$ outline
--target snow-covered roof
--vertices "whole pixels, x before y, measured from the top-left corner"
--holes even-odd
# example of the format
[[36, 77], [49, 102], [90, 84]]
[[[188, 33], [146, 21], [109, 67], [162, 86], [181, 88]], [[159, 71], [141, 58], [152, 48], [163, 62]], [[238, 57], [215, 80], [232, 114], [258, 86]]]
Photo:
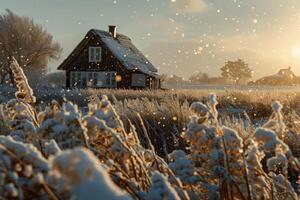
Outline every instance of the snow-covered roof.
[[129, 70], [135, 70], [135, 69], [147, 74], [155, 76], [157, 71], [157, 70], [149, 61], [133, 44], [130, 38], [126, 36], [121, 34], [117, 34], [116, 38], [115, 38], [108, 32], [100, 30], [92, 29], [91, 32], [100, 37], [102, 41], [103, 41], [118, 60], [123, 63], [125, 67]]
[[278, 73], [270, 76], [268, 77], [277, 78], [293, 78], [297, 76], [293, 73], [293, 72], [290, 67], [286, 69], [280, 69]]

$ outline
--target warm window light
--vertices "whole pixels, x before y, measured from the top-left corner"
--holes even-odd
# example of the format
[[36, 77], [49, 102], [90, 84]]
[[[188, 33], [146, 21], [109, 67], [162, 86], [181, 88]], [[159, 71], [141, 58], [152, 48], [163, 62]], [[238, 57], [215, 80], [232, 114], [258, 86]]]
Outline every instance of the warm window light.
[[122, 79], [123, 78], [119, 75], [117, 75], [115, 79], [116, 79], [116, 82], [120, 82]]

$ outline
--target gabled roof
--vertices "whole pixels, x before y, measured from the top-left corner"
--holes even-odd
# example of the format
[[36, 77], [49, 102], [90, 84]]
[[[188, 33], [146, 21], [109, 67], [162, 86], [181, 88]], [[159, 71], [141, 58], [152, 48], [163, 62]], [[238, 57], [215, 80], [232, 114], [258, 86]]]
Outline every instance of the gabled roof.
[[291, 67], [284, 69], [280, 69], [278, 73], [274, 74], [275, 75], [268, 76], [269, 78], [273, 77], [271, 78], [295, 78], [296, 76], [291, 69]]
[[286, 69], [281, 69], [277, 74], [278, 76], [291, 78], [296, 77], [296, 76], [292, 70], [291, 71], [291, 67], [290, 67]]
[[[88, 32], [88, 34], [91, 33], [100, 39], [108, 48], [117, 59], [129, 70], [137, 70], [150, 75], [155, 76], [156, 76], [157, 69], [153, 66], [147, 58], [135, 47], [130, 38], [126, 36], [118, 33], [115, 39], [109, 32], [93, 29]], [[63, 69], [60, 65], [59, 69]]]
[[107, 46], [118, 60], [123, 63], [125, 67], [129, 70], [132, 70], [137, 69], [145, 73], [150, 74], [157, 72], [157, 70], [141, 52], [135, 47], [130, 38], [126, 36], [121, 34], [117, 34], [117, 37], [115, 38], [108, 32], [105, 31], [92, 29], [91, 31], [95, 34], [101, 38], [101, 39]]

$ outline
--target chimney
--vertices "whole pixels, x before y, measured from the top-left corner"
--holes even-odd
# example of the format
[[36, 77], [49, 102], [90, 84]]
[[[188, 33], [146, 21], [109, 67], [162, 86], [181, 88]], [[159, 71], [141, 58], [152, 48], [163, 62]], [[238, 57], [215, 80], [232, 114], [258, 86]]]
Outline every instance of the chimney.
[[109, 33], [114, 37], [112, 38], [116, 38], [117, 34], [117, 27], [113, 25], [109, 25], [108, 28], [109, 26]]

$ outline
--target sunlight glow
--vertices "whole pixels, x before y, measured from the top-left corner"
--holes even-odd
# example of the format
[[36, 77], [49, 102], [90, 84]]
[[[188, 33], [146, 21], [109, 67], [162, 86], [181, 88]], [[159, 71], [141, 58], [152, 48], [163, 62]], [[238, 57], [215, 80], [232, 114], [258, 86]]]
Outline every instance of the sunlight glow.
[[292, 56], [295, 58], [300, 60], [300, 47], [296, 47], [292, 49]]

